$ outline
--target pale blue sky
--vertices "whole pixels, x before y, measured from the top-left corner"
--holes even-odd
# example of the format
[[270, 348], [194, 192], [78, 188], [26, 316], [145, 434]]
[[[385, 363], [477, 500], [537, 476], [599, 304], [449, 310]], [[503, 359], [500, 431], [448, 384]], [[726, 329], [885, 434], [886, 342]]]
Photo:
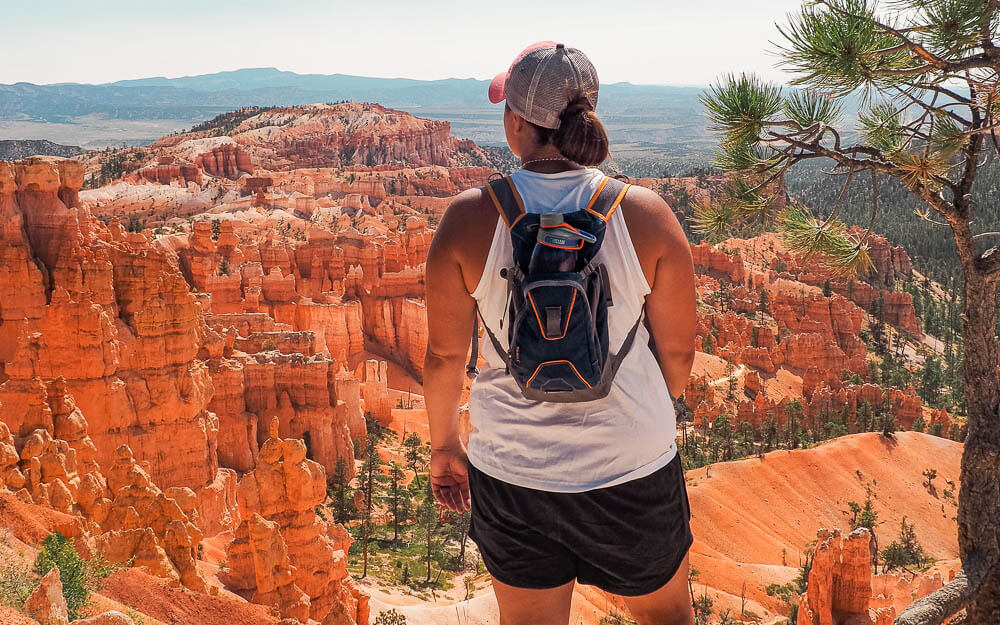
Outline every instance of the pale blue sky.
[[234, 0], [173, 1], [149, 0], [5, 0], [0, 15], [0, 49], [7, 61], [0, 63], [0, 83], [103, 82], [153, 76], [176, 77], [249, 67], [274, 67], [295, 72], [431, 79], [458, 77], [488, 78], [507, 67], [516, 53], [531, 42], [550, 38], [584, 50], [593, 61], [602, 81], [703, 86], [728, 71], [754, 71], [777, 81], [787, 77], [774, 67], [771, 42], [779, 38], [774, 22], [784, 22], [786, 13], [800, 6], [800, 0], [576, 0], [510, 0], [490, 3], [441, 0], [406, 1]]

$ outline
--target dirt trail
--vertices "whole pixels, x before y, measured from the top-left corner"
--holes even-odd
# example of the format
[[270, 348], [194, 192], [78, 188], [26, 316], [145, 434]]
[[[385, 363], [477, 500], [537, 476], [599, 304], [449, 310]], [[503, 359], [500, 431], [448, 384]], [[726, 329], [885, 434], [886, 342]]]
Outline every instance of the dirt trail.
[[730, 375], [721, 377], [708, 382], [709, 386], [717, 386], [728, 382], [733, 379], [739, 380], [746, 372], [746, 366], [743, 364], [739, 364]]
[[[371, 602], [373, 623], [376, 614], [383, 610], [394, 609], [407, 617], [407, 625], [499, 625], [499, 609], [494, 595], [491, 589], [484, 590], [468, 600], [449, 603], [423, 603], [416, 605], [401, 605], [392, 603], [393, 599], [381, 591], [368, 589], [373, 594]], [[613, 606], [611, 598], [606, 596], [595, 588], [578, 586], [573, 595], [570, 620], [571, 625], [597, 625]]]

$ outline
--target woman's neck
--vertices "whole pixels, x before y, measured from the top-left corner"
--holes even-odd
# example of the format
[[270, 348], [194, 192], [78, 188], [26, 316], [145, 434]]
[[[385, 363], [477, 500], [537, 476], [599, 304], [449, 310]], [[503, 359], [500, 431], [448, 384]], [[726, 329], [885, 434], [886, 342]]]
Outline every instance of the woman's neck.
[[527, 152], [521, 156], [522, 168], [531, 171], [538, 173], [558, 173], [571, 170], [584, 169], [582, 166], [564, 157], [553, 146], [545, 146], [545, 147]]

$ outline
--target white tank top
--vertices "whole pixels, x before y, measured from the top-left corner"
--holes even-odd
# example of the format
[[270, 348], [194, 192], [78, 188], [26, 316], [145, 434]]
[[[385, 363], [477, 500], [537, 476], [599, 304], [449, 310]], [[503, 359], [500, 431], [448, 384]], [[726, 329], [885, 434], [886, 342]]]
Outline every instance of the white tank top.
[[[579, 492], [619, 484], [648, 475], [669, 463], [676, 454], [676, 423], [672, 403], [657, 360], [648, 346], [649, 334], [644, 324], [639, 326], [633, 345], [618, 370], [609, 395], [600, 400], [576, 403], [537, 402], [525, 399], [489, 340], [479, 341], [486, 364], [472, 386], [469, 406], [472, 429], [467, 454], [472, 465], [490, 476], [518, 486], [555, 492]], [[649, 288], [620, 210], [614, 212], [609, 220], [603, 244], [595, 259], [608, 269], [614, 305], [608, 309], [610, 350], [616, 352], [641, 312]], [[585, 208], [605, 175], [594, 168], [546, 175], [522, 169], [511, 175], [528, 213], [571, 212]], [[490, 251], [481, 279], [473, 293], [484, 322], [506, 348], [508, 332], [500, 326], [505, 315], [507, 282], [498, 273], [513, 264], [510, 237], [504, 222], [499, 215]]]

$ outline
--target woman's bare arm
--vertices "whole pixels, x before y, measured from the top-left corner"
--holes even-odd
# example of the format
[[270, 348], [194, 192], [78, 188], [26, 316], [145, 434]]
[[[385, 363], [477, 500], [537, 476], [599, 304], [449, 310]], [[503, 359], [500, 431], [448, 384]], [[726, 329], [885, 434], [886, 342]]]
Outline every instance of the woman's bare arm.
[[646, 301], [646, 311], [652, 335], [656, 345], [656, 356], [671, 395], [678, 398], [687, 385], [694, 359], [696, 324], [696, 300], [693, 264], [689, 245], [682, 229], [672, 210], [660, 196], [647, 189], [633, 186], [626, 197], [623, 213], [636, 251], [651, 289]]
[[426, 300], [428, 323], [428, 344], [425, 358], [423, 387], [429, 420], [432, 452], [431, 482], [435, 497], [450, 509], [460, 511], [467, 508], [469, 496], [465, 452], [459, 434], [457, 416], [464, 378], [464, 369], [472, 335], [475, 306], [462, 271], [462, 251], [471, 243], [468, 220], [476, 216], [479, 191], [473, 190], [457, 196], [452, 202], [441, 221], [433, 239], [426, 265]]
[[426, 265], [426, 300], [428, 323], [428, 342], [424, 366], [424, 391], [430, 422], [432, 448], [459, 447], [457, 415], [475, 312], [475, 301], [467, 291], [457, 252], [460, 248], [463, 230], [458, 214], [462, 210], [463, 196], [457, 196], [442, 219], [431, 244]]

